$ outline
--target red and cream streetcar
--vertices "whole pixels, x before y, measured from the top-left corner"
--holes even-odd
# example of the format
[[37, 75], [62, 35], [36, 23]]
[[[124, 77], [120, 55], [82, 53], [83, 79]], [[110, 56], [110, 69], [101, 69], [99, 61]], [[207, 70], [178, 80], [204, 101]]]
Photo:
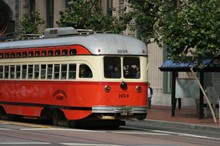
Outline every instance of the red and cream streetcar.
[[144, 43], [132, 37], [117, 34], [97, 33], [92, 32], [86, 33], [82, 33], [71, 27], [65, 28], [54, 28], [46, 29], [43, 38], [5, 42], [0, 43], [0, 115], [6, 114], [17, 117], [27, 117], [39, 119], [52, 119], [53, 124], [57, 125], [64, 120], [69, 122], [76, 121], [90, 121], [99, 120], [103, 122], [107, 121], [110, 122], [120, 121], [125, 118], [133, 118], [142, 119], [146, 118], [147, 114], [146, 98], [147, 94], [147, 78], [146, 74], [147, 58], [147, 49]]

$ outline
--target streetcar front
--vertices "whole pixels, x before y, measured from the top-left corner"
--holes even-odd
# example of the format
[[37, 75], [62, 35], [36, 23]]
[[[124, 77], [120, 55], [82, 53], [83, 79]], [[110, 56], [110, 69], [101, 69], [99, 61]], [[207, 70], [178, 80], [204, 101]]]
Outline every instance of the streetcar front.
[[144, 43], [134, 38], [126, 36], [118, 35], [112, 35], [110, 40], [106, 39], [107, 44], [106, 48], [98, 49], [98, 53], [99, 57], [97, 55], [96, 64], [102, 67], [97, 72], [101, 80], [99, 88], [95, 99], [93, 99], [92, 112], [96, 116], [101, 119], [113, 119], [132, 118], [136, 118], [142, 120], [146, 118], [147, 114], [147, 49]]

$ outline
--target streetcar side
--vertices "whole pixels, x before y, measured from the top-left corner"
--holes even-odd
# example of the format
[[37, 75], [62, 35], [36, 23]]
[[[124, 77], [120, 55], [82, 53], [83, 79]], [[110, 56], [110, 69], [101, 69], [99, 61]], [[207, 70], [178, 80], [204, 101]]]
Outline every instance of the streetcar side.
[[[5, 113], [22, 117], [28, 117], [46, 119], [51, 119], [55, 125], [59, 125], [59, 122], [66, 121], [76, 121], [84, 119], [108, 121], [115, 121], [127, 118], [145, 119], [147, 115], [147, 83], [146, 71], [147, 65], [147, 48], [143, 43], [135, 39], [117, 35], [104, 35], [92, 35], [87, 38], [83, 36], [79, 38], [73, 37], [57, 38], [27, 41], [3, 44], [0, 50], [0, 113]], [[124, 41], [128, 40], [132, 45], [125, 43], [121, 43], [120, 39]], [[108, 50], [113, 48], [116, 50]], [[137, 52], [133, 51], [137, 48]]]

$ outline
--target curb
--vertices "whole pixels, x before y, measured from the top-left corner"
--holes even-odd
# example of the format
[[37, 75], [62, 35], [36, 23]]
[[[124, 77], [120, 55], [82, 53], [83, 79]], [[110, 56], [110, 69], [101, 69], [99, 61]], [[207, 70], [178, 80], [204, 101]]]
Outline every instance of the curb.
[[175, 122], [156, 120], [150, 120], [148, 119], [143, 121], [149, 126], [158, 126], [168, 128], [174, 128], [183, 129], [187, 130], [185, 129], [191, 130], [189, 129], [193, 130], [191, 129], [198, 130], [212, 131], [219, 132], [220, 134], [220, 123], [219, 126], [210, 126], [198, 124], [185, 123]]

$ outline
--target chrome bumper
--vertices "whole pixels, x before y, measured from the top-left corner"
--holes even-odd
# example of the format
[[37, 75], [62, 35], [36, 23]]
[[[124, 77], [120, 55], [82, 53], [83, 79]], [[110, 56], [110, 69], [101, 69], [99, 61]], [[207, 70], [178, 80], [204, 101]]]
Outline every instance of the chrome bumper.
[[117, 114], [117, 113], [121, 114], [125, 113], [132, 114], [146, 114], [147, 112], [147, 106], [93, 106], [92, 109], [92, 113], [110, 114]]

